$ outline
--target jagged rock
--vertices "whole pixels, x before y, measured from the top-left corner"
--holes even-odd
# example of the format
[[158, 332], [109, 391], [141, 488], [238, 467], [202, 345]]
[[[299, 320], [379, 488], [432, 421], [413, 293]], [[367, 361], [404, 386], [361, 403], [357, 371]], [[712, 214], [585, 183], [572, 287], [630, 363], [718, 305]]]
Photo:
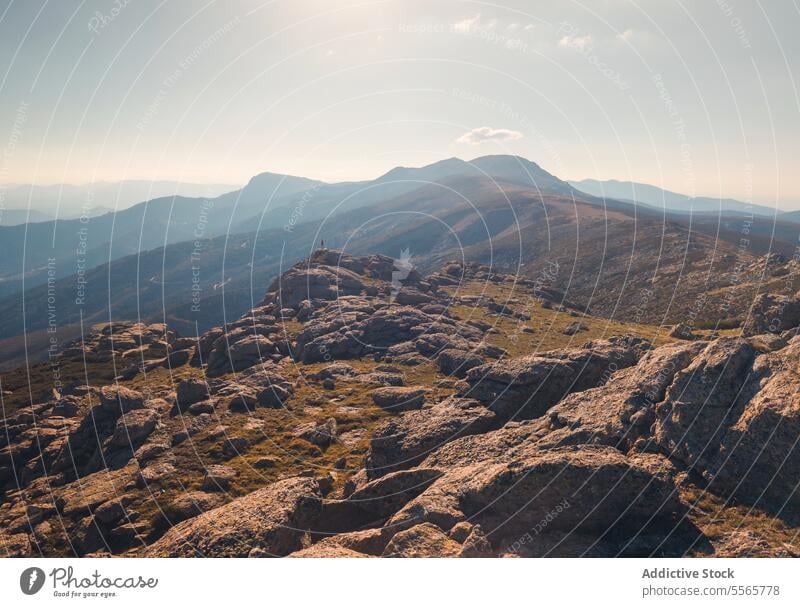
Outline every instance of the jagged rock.
[[480, 525], [471, 525], [469, 533], [462, 543], [462, 547], [459, 556], [463, 558], [482, 558], [494, 556], [494, 551], [489, 541]]
[[357, 273], [340, 265], [327, 265], [323, 261], [312, 257], [308, 262], [300, 262], [276, 279], [268, 288], [263, 305], [274, 305], [280, 308], [296, 308], [304, 301], [317, 299], [330, 301], [342, 296], [351, 295], [357, 295], [363, 291], [365, 286], [362, 280]]
[[215, 410], [215, 401], [208, 400], [206, 401], [198, 402], [193, 404], [188, 407], [188, 413], [195, 416], [205, 414], [212, 414]]
[[160, 486], [167, 485], [176, 477], [177, 471], [176, 467], [171, 463], [167, 461], [161, 461], [152, 463], [139, 471], [137, 486], [140, 488], [147, 488], [152, 491], [158, 490]]
[[415, 289], [402, 288], [395, 294], [395, 302], [400, 305], [411, 305], [415, 306], [432, 302], [434, 298]]
[[74, 417], [78, 415], [82, 407], [82, 403], [80, 398], [72, 396], [67, 396], [57, 401], [53, 407], [52, 415], [64, 417]]
[[314, 381], [321, 381], [327, 379], [334, 379], [340, 377], [354, 377], [357, 373], [352, 366], [344, 363], [336, 363], [328, 366], [315, 373], [309, 374], [308, 378]]
[[94, 511], [94, 519], [101, 525], [110, 526], [114, 525], [127, 516], [127, 508], [133, 500], [130, 496], [123, 496], [119, 499], [111, 500], [100, 505]]
[[14, 533], [10, 534], [0, 531], [0, 554], [7, 558], [27, 558], [33, 556], [33, 548], [30, 537], [27, 533]]
[[[796, 509], [800, 504], [798, 481], [800, 477], [800, 446], [797, 439], [800, 434], [800, 405], [797, 396], [800, 391], [800, 378], [797, 371], [800, 358], [800, 338], [794, 338], [784, 350], [759, 356], [746, 376], [747, 380], [721, 423], [728, 428], [720, 442], [718, 452], [703, 472], [710, 481], [712, 489], [778, 513]], [[713, 395], [702, 409], [713, 418], [717, 406], [724, 405]], [[713, 449], [705, 449], [703, 460], [712, 454]], [[711, 429], [706, 423], [698, 423], [702, 427]], [[690, 428], [690, 438], [696, 435]], [[735, 366], [735, 358], [729, 365]], [[676, 391], [672, 398], [679, 397]]]
[[321, 499], [317, 481], [310, 478], [294, 478], [280, 481], [181, 523], [174, 527], [145, 551], [145, 557], [178, 557], [195, 556], [218, 557], [246, 557], [255, 547], [270, 555], [283, 556], [299, 550], [305, 532], [314, 522], [321, 508]]
[[723, 338], [710, 343], [691, 364], [680, 372], [668, 389], [665, 400], [657, 405], [655, 435], [657, 443], [675, 458], [692, 467], [708, 470], [717, 454], [726, 428], [725, 422], [734, 407], [756, 352], [746, 340], [739, 338]]
[[[790, 556], [798, 554], [787, 540], [795, 529], [800, 469], [798, 389], [799, 327], [790, 328], [793, 298], [763, 296], [743, 338], [680, 341], [656, 348], [634, 337], [589, 342], [582, 347], [513, 359], [497, 346], [493, 327], [447, 306], [468, 306], [522, 319], [528, 302], [551, 287], [475, 264], [457, 265], [425, 280], [412, 271], [399, 289], [394, 259], [375, 256], [363, 259], [324, 250], [297, 266], [265, 298], [265, 304], [195, 340], [183, 340], [164, 326], [115, 323], [90, 334], [85, 347], [68, 346], [81, 361], [138, 373], [176, 364], [194, 352], [193, 364], [205, 363], [207, 381], [188, 379], [173, 387], [163, 371], [137, 379], [138, 393], [123, 382], [97, 389], [81, 385], [96, 378], [74, 379], [19, 408], [16, 386], [11, 411], [0, 423], [0, 543], [20, 544], [22, 554], [63, 545], [62, 531], [78, 554], [132, 554], [238, 556], [356, 557], [389, 555], [474, 556], [682, 555], [687, 554]], [[515, 289], [515, 297], [448, 295], [462, 276]], [[203, 483], [185, 459], [194, 453], [205, 462], [235, 457], [248, 449], [245, 437], [272, 441], [267, 450], [209, 468]], [[720, 500], [712, 527], [704, 502], [686, 512], [698, 489]], [[327, 277], [290, 308], [281, 296], [299, 297], [308, 274]], [[577, 308], [552, 289], [553, 306], [581, 321]], [[222, 506], [226, 501], [275, 477], [285, 479]], [[319, 465], [296, 475], [305, 450]], [[764, 512], [779, 518], [786, 529], [759, 524]], [[311, 374], [302, 360], [328, 361]], [[167, 516], [150, 515], [154, 496]], [[386, 412], [365, 406], [366, 395]], [[233, 416], [226, 405], [252, 414]], [[741, 533], [723, 527], [733, 518]], [[141, 548], [166, 530], [150, 550]], [[351, 366], [336, 358], [359, 358]], [[192, 435], [192, 444], [172, 449]], [[201, 484], [205, 491], [184, 492]]]
[[621, 370], [614, 374], [609, 381], [601, 386], [569, 395], [549, 410], [541, 427], [548, 434], [539, 440], [537, 444], [552, 447], [583, 444], [608, 445], [626, 452], [635, 446], [639, 451], [651, 442], [651, 427], [655, 421], [655, 407], [664, 399], [666, 391], [678, 373], [687, 367], [700, 352], [707, 346], [707, 342], [696, 342], [689, 344], [679, 343], [667, 345], [648, 352], [636, 366]]
[[243, 390], [239, 393], [231, 397], [228, 402], [228, 407], [230, 411], [237, 412], [246, 412], [255, 410], [259, 402], [258, 397], [252, 392]]
[[443, 473], [437, 470], [418, 468], [390, 473], [378, 479], [368, 482], [365, 475], [360, 479], [350, 483], [352, 489], [346, 491], [347, 497], [343, 500], [325, 500], [317, 531], [327, 533], [341, 533], [373, 525], [378, 521], [385, 520], [409, 501], [418, 495]]
[[275, 384], [261, 390], [256, 397], [257, 402], [260, 406], [270, 408], [283, 408], [291, 396], [291, 392], [286, 387], [276, 384]]
[[361, 383], [376, 384], [382, 386], [401, 387], [404, 383], [404, 376], [396, 373], [388, 373], [372, 372], [374, 373], [359, 374], [355, 379]]
[[[477, 330], [445, 317], [429, 315], [411, 306], [393, 305], [378, 309], [369, 314], [362, 312], [344, 312], [337, 306], [323, 314], [310, 320], [299, 334], [297, 340], [297, 353], [301, 360], [308, 363], [336, 359], [343, 359], [359, 357], [368, 352], [386, 350], [394, 356], [411, 352], [392, 350], [392, 346], [419, 339], [420, 352], [432, 351], [432, 347], [426, 345], [435, 333], [444, 337], [443, 345], [452, 347], [453, 334], [458, 332], [479, 341], [481, 336]], [[410, 348], [415, 349], [413, 342]]]
[[425, 399], [426, 389], [419, 387], [385, 387], [373, 390], [372, 395], [373, 402], [378, 406], [384, 409], [395, 412], [408, 411], [422, 408]]

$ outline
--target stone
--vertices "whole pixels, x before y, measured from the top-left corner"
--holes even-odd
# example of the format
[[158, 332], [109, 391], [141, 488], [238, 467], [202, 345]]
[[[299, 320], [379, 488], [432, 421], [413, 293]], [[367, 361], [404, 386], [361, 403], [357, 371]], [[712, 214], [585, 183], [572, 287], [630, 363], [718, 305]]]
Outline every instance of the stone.
[[230, 488], [231, 483], [236, 477], [236, 471], [224, 465], [211, 465], [206, 468], [206, 474], [202, 484], [203, 491], [225, 491]]
[[188, 378], [179, 381], [176, 391], [176, 403], [180, 411], [185, 411], [193, 404], [205, 401], [209, 398], [209, 388], [205, 381], [194, 378]]
[[129, 412], [121, 416], [117, 422], [114, 432], [108, 443], [114, 447], [123, 447], [141, 444], [155, 429], [157, 425], [159, 417], [155, 411], [148, 409], [137, 409]]
[[144, 557], [183, 557], [194, 556], [217, 557], [245, 557], [256, 548], [271, 556], [285, 556], [302, 548], [303, 537], [315, 521], [321, 508], [321, 501], [317, 482], [311, 478], [292, 478], [277, 482], [185, 521], [171, 528], [167, 533], [145, 550]]
[[695, 338], [691, 328], [688, 324], [683, 323], [679, 323], [672, 328], [669, 333], [669, 337], [685, 340], [691, 340]]
[[779, 333], [797, 327], [800, 323], [800, 292], [790, 296], [767, 293], [761, 293], [754, 299], [742, 329], [743, 336], [751, 336], [766, 333]]
[[116, 412], [120, 414], [136, 409], [141, 409], [144, 405], [144, 398], [141, 393], [123, 386], [103, 386], [100, 391], [100, 397], [101, 405], [105, 410]]
[[215, 409], [215, 402], [210, 400], [205, 401], [197, 402], [188, 407], [188, 413], [195, 416], [205, 414], [210, 414], [214, 413]]
[[279, 385], [272, 385], [260, 391], [257, 395], [256, 399], [258, 405], [268, 408], [284, 408], [292, 393], [284, 387]]
[[209, 511], [222, 504], [224, 498], [218, 493], [211, 493], [200, 491], [192, 491], [184, 494], [178, 497], [168, 504], [164, 509], [164, 518], [167, 525], [171, 526]]
[[451, 539], [438, 527], [429, 523], [424, 523], [395, 534], [385, 549], [382, 556], [390, 558], [428, 558], [455, 557], [459, 555], [462, 548], [458, 543]]
[[370, 443], [370, 448], [367, 458], [367, 469], [369, 477], [373, 479], [401, 468], [409, 468], [420, 462], [425, 456], [445, 443], [466, 435], [485, 432], [495, 420], [495, 415], [476, 401], [467, 399], [449, 398], [428, 409], [406, 412], [396, 418], [388, 420], [375, 431]]
[[562, 332], [566, 335], [572, 336], [582, 331], [588, 331], [589, 329], [585, 324], [576, 321], [569, 324]]
[[439, 369], [444, 375], [453, 376], [460, 378], [464, 378], [469, 370], [482, 365], [485, 363], [484, 359], [476, 354], [466, 351], [451, 349], [446, 349], [439, 354], [436, 360]]
[[246, 451], [249, 445], [249, 441], [243, 437], [230, 437], [223, 442], [222, 449], [223, 454], [227, 457], [235, 457], [240, 455]]
[[375, 404], [383, 409], [394, 412], [408, 411], [422, 408], [427, 390], [421, 387], [416, 386], [414, 387], [389, 387], [379, 388], [372, 391], [372, 399]]
[[527, 419], [541, 416], [553, 405], [572, 392], [578, 392], [602, 384], [615, 372], [636, 363], [650, 345], [639, 337], [626, 336], [598, 342], [588, 342], [583, 348], [549, 352], [491, 363], [471, 369], [467, 374], [468, 389], [463, 394], [478, 400], [505, 419]]
[[253, 462], [253, 467], [257, 469], [267, 469], [276, 467], [279, 461], [274, 458], [270, 457], [260, 457]]
[[231, 412], [243, 412], [254, 411], [258, 405], [259, 401], [256, 395], [250, 392], [243, 391], [231, 397], [228, 402], [228, 407]]
[[326, 447], [336, 441], [337, 437], [337, 424], [335, 418], [330, 418], [320, 423], [312, 423], [301, 426], [295, 430], [295, 435], [319, 447]]

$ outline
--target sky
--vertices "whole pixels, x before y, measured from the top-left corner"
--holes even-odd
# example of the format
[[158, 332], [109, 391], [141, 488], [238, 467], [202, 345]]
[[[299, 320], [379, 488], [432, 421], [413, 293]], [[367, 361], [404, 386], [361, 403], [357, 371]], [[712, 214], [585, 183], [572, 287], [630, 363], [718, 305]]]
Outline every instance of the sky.
[[398, 165], [418, 166], [453, 156], [468, 159], [488, 154], [519, 154], [564, 179], [617, 179], [647, 183], [689, 195], [730, 197], [788, 209], [800, 209], [800, 83], [800, 8], [795, 0], [572, 1], [358, 0], [187, 1], [139, 0], [0, 0], [0, 185], [66, 183], [139, 179], [240, 183], [265, 170], [333, 181], [373, 178]]

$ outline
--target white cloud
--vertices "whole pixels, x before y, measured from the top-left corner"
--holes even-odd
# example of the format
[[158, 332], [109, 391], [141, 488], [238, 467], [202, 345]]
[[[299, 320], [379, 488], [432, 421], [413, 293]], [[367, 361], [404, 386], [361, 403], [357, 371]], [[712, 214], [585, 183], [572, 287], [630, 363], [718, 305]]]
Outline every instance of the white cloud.
[[479, 127], [473, 129], [456, 139], [456, 143], [464, 143], [472, 145], [477, 145], [489, 141], [504, 141], [517, 140], [523, 137], [522, 133], [513, 130], [505, 129], [498, 129], [490, 127]]
[[579, 36], [565, 35], [558, 42], [558, 46], [562, 48], [568, 48], [577, 50], [582, 52], [590, 48], [593, 44], [593, 39], [591, 35]]

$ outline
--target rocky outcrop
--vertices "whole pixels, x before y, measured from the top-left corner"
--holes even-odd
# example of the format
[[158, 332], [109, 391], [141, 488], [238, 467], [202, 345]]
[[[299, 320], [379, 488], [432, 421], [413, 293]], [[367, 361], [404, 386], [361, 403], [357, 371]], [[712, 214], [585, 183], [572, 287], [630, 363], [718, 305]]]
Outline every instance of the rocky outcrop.
[[635, 364], [648, 348], [649, 344], [640, 338], [631, 336], [602, 341], [589, 342], [579, 349], [549, 352], [475, 367], [468, 371], [466, 379], [470, 387], [463, 391], [463, 395], [480, 401], [487, 407], [505, 419], [527, 419], [541, 416], [553, 405], [569, 394], [597, 386], [605, 381], [618, 370]]
[[387, 422], [375, 431], [366, 460], [367, 475], [371, 478], [376, 478], [399, 468], [408, 468], [420, 462], [428, 454], [445, 443], [466, 435], [485, 432], [495, 420], [495, 415], [476, 401], [467, 399], [451, 398], [426, 409], [407, 412]]
[[[574, 344], [581, 327], [564, 337], [560, 328], [547, 337], [569, 347], [536, 352], [541, 323], [555, 314], [530, 304], [542, 288], [484, 266], [451, 264], [427, 279], [411, 271], [398, 285], [394, 261], [381, 255], [362, 258], [321, 250], [274, 282], [262, 305], [188, 343], [164, 326], [125, 324], [101, 327], [89, 341], [101, 364], [123, 359], [149, 374], [147, 363], [191, 350], [193, 368], [114, 380], [115, 370], [98, 382], [71, 382], [35, 403], [9, 412], [0, 429], [0, 542], [9, 555], [74, 553], [179, 556], [395, 557], [735, 555], [797, 554], [765, 532], [765, 513], [797, 535], [800, 411], [800, 336], [755, 322], [744, 337], [674, 334], [659, 348], [634, 335]], [[762, 298], [767, 317], [791, 318], [790, 299]], [[595, 332], [594, 318], [567, 312]], [[568, 309], [555, 293], [550, 308]], [[484, 280], [492, 292], [486, 295], [473, 281]], [[758, 524], [748, 529], [749, 512], [757, 512]], [[515, 296], [498, 295], [511, 285]]]
[[758, 295], [753, 302], [742, 329], [745, 336], [750, 336], [768, 333], [778, 334], [800, 326], [800, 291], [791, 296], [765, 293]]

